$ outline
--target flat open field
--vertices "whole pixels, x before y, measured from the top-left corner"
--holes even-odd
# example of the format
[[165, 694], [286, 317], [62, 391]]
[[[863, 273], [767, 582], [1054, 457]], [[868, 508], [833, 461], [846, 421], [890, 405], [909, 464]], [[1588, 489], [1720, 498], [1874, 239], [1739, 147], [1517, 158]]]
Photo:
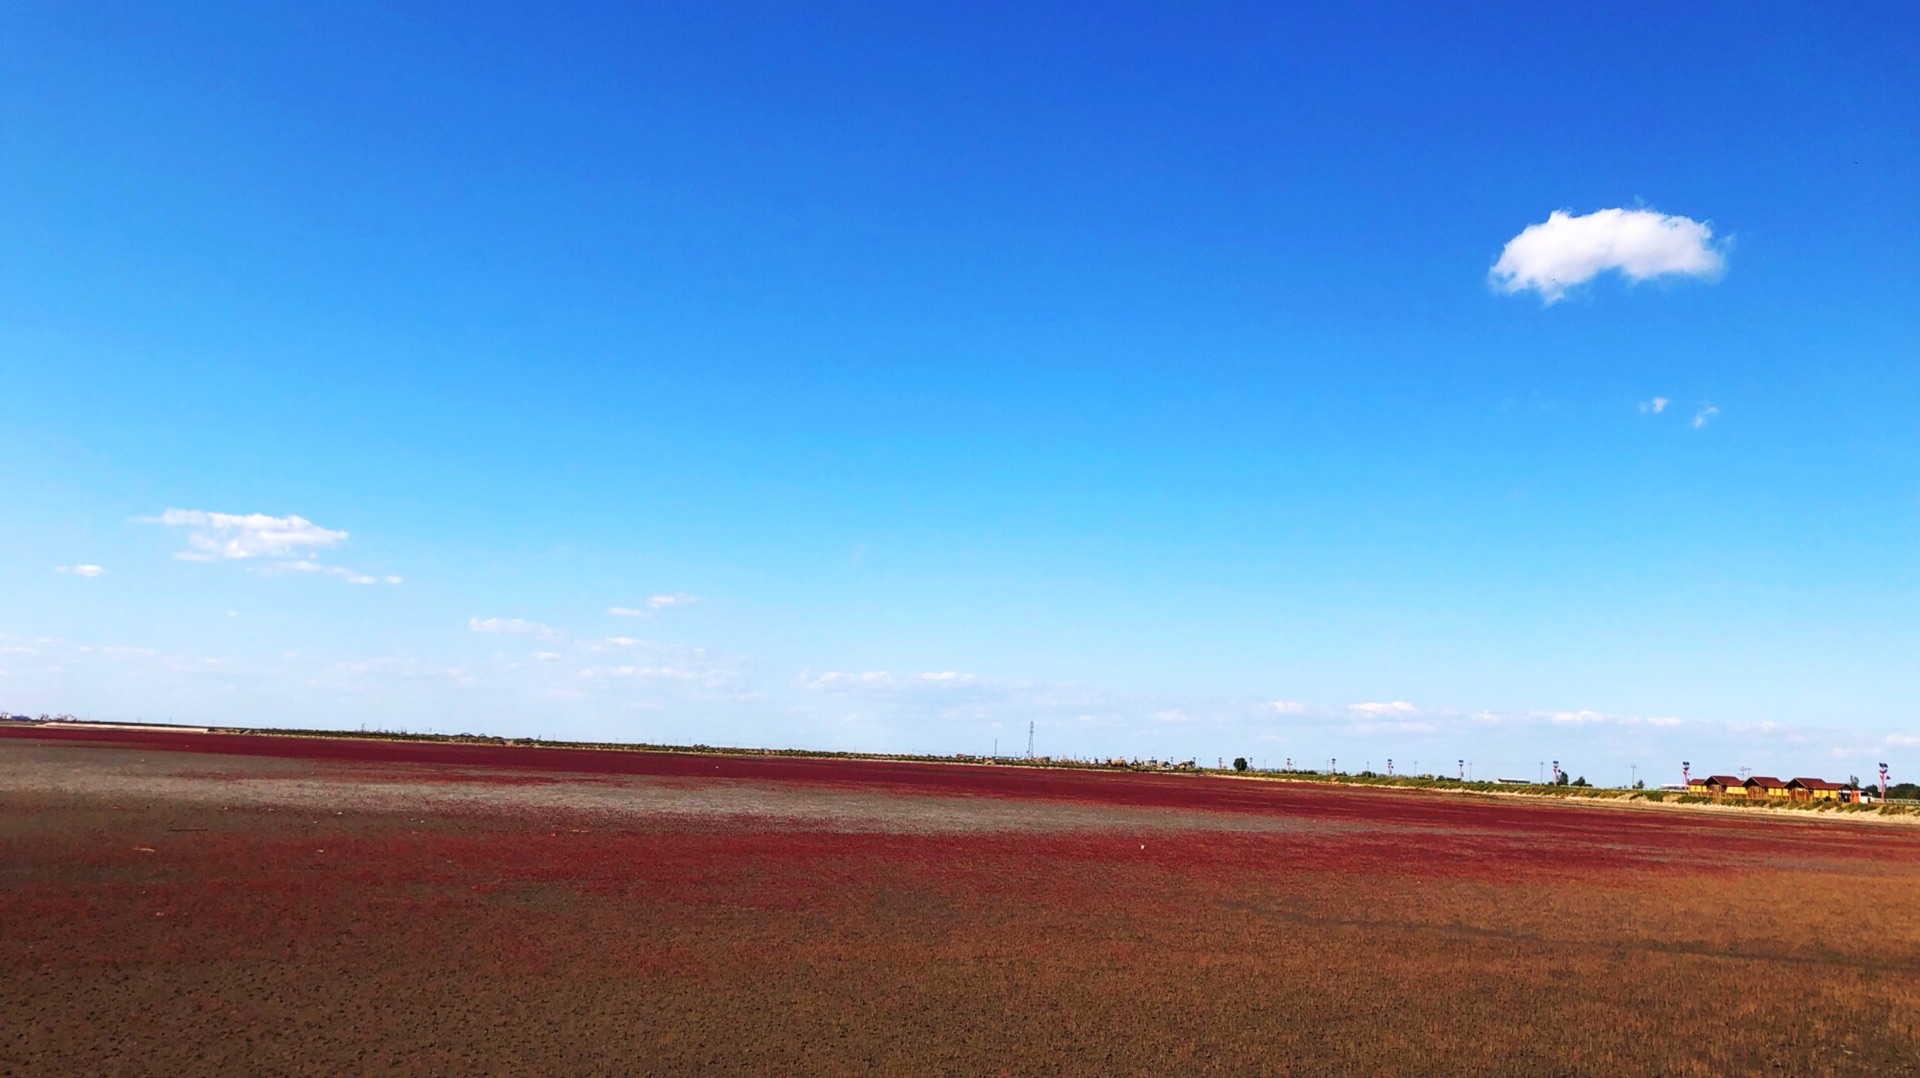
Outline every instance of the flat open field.
[[976, 766], [589, 751], [325, 739], [0, 728], [0, 1074], [295, 1073], [1124, 1073], [1903, 1074], [1920, 1067], [1920, 828], [1247, 781]]

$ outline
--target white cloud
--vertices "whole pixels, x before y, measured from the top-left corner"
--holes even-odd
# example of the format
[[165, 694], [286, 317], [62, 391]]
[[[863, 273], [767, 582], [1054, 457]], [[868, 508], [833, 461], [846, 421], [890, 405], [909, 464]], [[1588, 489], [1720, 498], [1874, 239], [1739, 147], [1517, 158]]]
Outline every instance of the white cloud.
[[1640, 402], [1638, 406], [1640, 412], [1644, 414], [1658, 414], [1664, 411], [1670, 402], [1668, 398], [1657, 396], [1647, 401]]
[[560, 635], [551, 627], [540, 623], [518, 618], [488, 618], [470, 617], [469, 622], [469, 629], [475, 632], [496, 634], [529, 635], [544, 639], [550, 639]]
[[1713, 244], [1713, 231], [1709, 223], [1650, 210], [1613, 208], [1577, 216], [1562, 210], [1553, 211], [1545, 222], [1528, 226], [1506, 244], [1489, 274], [1493, 286], [1509, 295], [1533, 289], [1549, 305], [1563, 299], [1567, 291], [1613, 269], [1632, 282], [1673, 275], [1714, 279], [1724, 270], [1724, 253]]
[[57, 567], [57, 571], [63, 573], [69, 573], [76, 576], [86, 578], [94, 578], [104, 575], [106, 571], [102, 566], [91, 564], [79, 564], [69, 566], [65, 565]]
[[401, 584], [402, 578], [396, 575], [375, 576], [336, 566], [327, 566], [311, 559], [315, 551], [337, 547], [349, 537], [346, 531], [325, 528], [297, 515], [278, 517], [262, 514], [234, 514], [170, 508], [156, 517], [135, 518], [141, 522], [187, 528], [189, 549], [176, 553], [176, 559], [204, 562], [222, 560], [276, 559], [260, 571], [266, 574], [307, 573], [329, 576], [354, 584]]
[[1696, 412], [1691, 421], [1691, 426], [1697, 430], [1702, 428], [1721, 412], [1719, 408], [1707, 402]]
[[325, 528], [297, 515], [278, 517], [261, 514], [234, 514], [170, 508], [157, 517], [140, 518], [142, 522], [189, 528], [189, 550], [176, 555], [186, 560], [241, 559], [259, 557], [287, 557], [319, 549], [335, 547], [348, 538], [348, 532]]
[[684, 594], [659, 594], [648, 597], [644, 608], [615, 605], [608, 608], [608, 615], [624, 617], [646, 617], [655, 611], [678, 606], [690, 605], [701, 601], [699, 596]]
[[1553, 711], [1542, 713], [1550, 722], [1561, 724], [1589, 724], [1616, 721], [1614, 717], [1602, 712], [1584, 709], [1575, 711]]
[[800, 683], [810, 688], [823, 689], [835, 689], [866, 685], [890, 685], [896, 683], [895, 676], [886, 671], [871, 671], [858, 673], [829, 671], [816, 676], [803, 671], [800, 677]]
[[1887, 735], [1884, 739], [1884, 743], [1889, 746], [1910, 747], [1920, 747], [1920, 736], [1906, 735]]
[[1405, 701], [1393, 701], [1389, 702], [1369, 702], [1350, 704], [1349, 709], [1363, 714], [1379, 716], [1412, 713], [1418, 710], [1417, 706]]
[[1308, 709], [1308, 705], [1302, 701], [1278, 700], [1270, 702], [1270, 707], [1278, 713], [1292, 715], [1305, 713]]
[[343, 567], [326, 565], [304, 559], [276, 562], [263, 569], [264, 573], [298, 572], [319, 574], [334, 577], [354, 584], [369, 585], [383, 582], [390, 585], [399, 585], [403, 579], [395, 575], [380, 577], [364, 574]]
[[589, 679], [601, 679], [618, 677], [631, 678], [649, 678], [698, 679], [706, 676], [701, 670], [665, 665], [620, 665], [616, 666], [583, 668], [578, 673], [579, 677]]

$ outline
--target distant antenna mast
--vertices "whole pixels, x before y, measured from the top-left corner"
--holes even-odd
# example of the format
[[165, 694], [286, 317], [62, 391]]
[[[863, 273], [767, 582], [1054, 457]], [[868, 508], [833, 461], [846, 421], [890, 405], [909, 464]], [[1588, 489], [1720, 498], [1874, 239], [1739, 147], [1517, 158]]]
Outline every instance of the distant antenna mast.
[[1886, 799], [1887, 793], [1889, 769], [1888, 764], [1883, 762], [1878, 764], [1880, 795], [1883, 801]]
[[1030, 720], [1029, 729], [1029, 742], [1027, 750], [1028, 759], [1034, 757], [1034, 740], [1035, 722]]
[[1386, 762], [1386, 772], [1388, 776], [1392, 776], [1394, 772], [1393, 762], [1392, 758], [1388, 758]]
[[1458, 760], [1458, 780], [1465, 781], [1465, 762], [1463, 758]]
[[1682, 761], [1683, 781], [1683, 785], [1690, 786], [1690, 761]]

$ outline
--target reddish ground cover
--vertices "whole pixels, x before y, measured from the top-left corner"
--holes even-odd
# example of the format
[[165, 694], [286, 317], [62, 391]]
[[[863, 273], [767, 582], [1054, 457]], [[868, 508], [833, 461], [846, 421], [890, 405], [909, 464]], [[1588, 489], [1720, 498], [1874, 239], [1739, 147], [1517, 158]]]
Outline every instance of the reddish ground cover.
[[[80, 741], [0, 740], [16, 776], [62, 769], [60, 783], [0, 791], [0, 1073], [416, 1072], [1391, 1073], [1907, 1073], [1920, 1066], [1919, 831], [1169, 777], [921, 765], [233, 737], [159, 743], [143, 735], [93, 750]], [[535, 793], [570, 776], [644, 775], [696, 794], [716, 781], [884, 793], [903, 820], [898, 830], [839, 830], [811, 820], [577, 812], [547, 807], [483, 812], [372, 812], [246, 800], [244, 789], [426, 775]], [[1032, 815], [1019, 833], [927, 833], [911, 828], [909, 806], [931, 794], [1020, 802]], [[1134, 827], [1085, 825], [1065, 809], [1088, 804], [1344, 822], [1337, 828]], [[88, 782], [128, 765], [127, 746], [149, 750], [140, 766], [231, 779], [221, 799], [147, 798]]]

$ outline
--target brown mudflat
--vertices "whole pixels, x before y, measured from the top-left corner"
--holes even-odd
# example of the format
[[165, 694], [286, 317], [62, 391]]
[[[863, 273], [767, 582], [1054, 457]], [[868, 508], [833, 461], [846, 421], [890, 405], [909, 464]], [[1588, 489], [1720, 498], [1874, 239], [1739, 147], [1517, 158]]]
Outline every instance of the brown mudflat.
[[1276, 785], [1207, 778], [1024, 772], [1006, 768], [439, 749], [278, 738], [101, 737], [0, 737], [0, 1074], [691, 1073], [1912, 1073], [1920, 1061], [1920, 830]]

